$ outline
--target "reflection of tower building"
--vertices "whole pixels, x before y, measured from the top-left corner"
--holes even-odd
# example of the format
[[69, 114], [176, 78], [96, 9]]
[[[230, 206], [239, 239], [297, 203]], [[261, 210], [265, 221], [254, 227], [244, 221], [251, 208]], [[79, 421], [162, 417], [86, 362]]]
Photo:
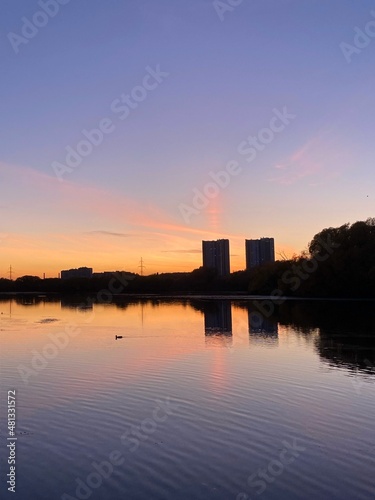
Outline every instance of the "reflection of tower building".
[[206, 333], [232, 333], [232, 326], [231, 305], [230, 301], [218, 300], [208, 303], [204, 310], [205, 320], [205, 329]]
[[207, 375], [208, 383], [211, 391], [219, 395], [225, 393], [228, 389], [229, 378], [228, 373], [229, 369], [228, 362], [228, 354], [223, 348], [231, 349], [233, 340], [232, 337], [232, 325], [231, 302], [223, 300], [202, 301], [204, 315], [205, 329], [205, 342], [206, 346], [210, 351], [210, 355], [208, 358]]
[[251, 339], [256, 340], [265, 340], [269, 343], [277, 343], [278, 339], [278, 324], [274, 322], [268, 318], [264, 318], [260, 313], [253, 310], [248, 309], [248, 314], [249, 334]]
[[214, 241], [202, 241], [203, 263], [203, 268], [213, 268], [217, 270], [219, 276], [226, 276], [230, 274], [230, 265], [229, 244], [229, 240], [225, 239]]
[[231, 305], [230, 301], [220, 300], [205, 303], [204, 312], [206, 342], [220, 346], [221, 345], [229, 346], [232, 342], [232, 322]]
[[255, 240], [245, 240], [246, 262], [246, 268], [247, 270], [265, 263], [273, 262], [275, 261], [274, 242], [274, 238], [263, 238]]

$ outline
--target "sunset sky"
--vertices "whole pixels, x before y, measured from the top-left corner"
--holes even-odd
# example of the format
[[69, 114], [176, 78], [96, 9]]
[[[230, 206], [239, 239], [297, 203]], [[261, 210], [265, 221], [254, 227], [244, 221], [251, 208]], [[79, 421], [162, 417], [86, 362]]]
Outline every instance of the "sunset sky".
[[[189, 271], [201, 265], [201, 239], [230, 238], [232, 271], [245, 268], [244, 238], [275, 237], [276, 252], [300, 252], [320, 229], [374, 216], [375, 2], [368, 0], [252, 0], [215, 2], [211, 0], [65, 0], [53, 17], [39, 14], [44, 0], [4, 0], [0, 25], [1, 32], [0, 235], [0, 277], [7, 277], [10, 263], [16, 277], [28, 274], [55, 276], [64, 268], [88, 266], [98, 272], [121, 269], [136, 272], [142, 255], [147, 272]], [[213, 180], [209, 173], [223, 171], [230, 164], [237, 164], [237, 175], [226, 175], [228, 186], [219, 188], [202, 209], [193, 204], [194, 190], [204, 191]], [[100, 124], [107, 130], [75, 168], [67, 166], [67, 147], [77, 151], [77, 145]], [[243, 154], [248, 136], [268, 138], [249, 162], [250, 153]], [[284, 109], [293, 117], [287, 125], [278, 118], [279, 132], [265, 132]], [[183, 216], [181, 205], [194, 207], [189, 222]], [[343, 54], [342, 41], [356, 48], [350, 56]], [[354, 46], [354, 37], [369, 24], [370, 36], [362, 35]], [[63, 164], [67, 167], [60, 177], [56, 174]], [[33, 28], [33, 19], [44, 26]], [[239, 2], [237, 7], [221, 7]]]

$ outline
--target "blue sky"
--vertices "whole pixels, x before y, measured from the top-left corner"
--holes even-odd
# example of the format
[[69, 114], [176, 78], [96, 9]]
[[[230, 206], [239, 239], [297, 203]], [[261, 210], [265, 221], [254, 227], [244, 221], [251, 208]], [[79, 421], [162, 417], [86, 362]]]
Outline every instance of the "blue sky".
[[[37, 2], [4, 0], [0, 22], [2, 74], [1, 82], [0, 233], [0, 254], [5, 273], [10, 259], [21, 275], [28, 272], [56, 274], [60, 269], [71, 265], [92, 264], [96, 269], [121, 268], [136, 270], [141, 254], [148, 264], [149, 272], [168, 270], [189, 270], [200, 265], [200, 240], [230, 236], [233, 270], [244, 266], [243, 238], [275, 236], [277, 251], [301, 251], [317, 230], [374, 216], [374, 70], [375, 36], [347, 63], [339, 43], [353, 43], [355, 26], [362, 29], [373, 19], [374, 1], [246, 0], [219, 18], [212, 1], [196, 0], [122, 0], [73, 0], [59, 7], [59, 12], [15, 53], [7, 36], [11, 32], [21, 35], [24, 17], [30, 20], [41, 8]], [[60, 183], [51, 166], [55, 160], [64, 164], [67, 146], [75, 147], [83, 138], [82, 129], [92, 130], [108, 116], [116, 128]], [[179, 210], [181, 203], [192, 206], [194, 188], [201, 190], [210, 181], [209, 172], [222, 170], [231, 159], [240, 162], [242, 171], [187, 224]], [[286, 108], [297, 117], [249, 163], [236, 151], [239, 144], [269, 125], [274, 109]], [[113, 100], [142, 84], [147, 67], [158, 68], [169, 74], [122, 122], [111, 110]]]

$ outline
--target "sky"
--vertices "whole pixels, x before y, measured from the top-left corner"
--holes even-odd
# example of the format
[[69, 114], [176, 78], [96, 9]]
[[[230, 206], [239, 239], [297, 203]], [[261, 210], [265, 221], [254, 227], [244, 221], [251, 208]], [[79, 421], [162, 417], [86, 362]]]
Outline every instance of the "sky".
[[245, 267], [244, 239], [275, 237], [276, 257], [301, 252], [320, 229], [374, 217], [374, 109], [375, 1], [363, 0], [157, 0], [59, 0], [4, 0], [0, 25], [0, 90], [0, 277], [7, 277], [11, 264], [14, 277], [30, 274], [53, 277], [63, 269], [84, 266], [93, 267], [95, 272], [117, 270], [138, 271], [142, 256], [146, 273], [194, 270], [202, 264], [201, 240], [230, 238], [231, 270], [239, 270]]

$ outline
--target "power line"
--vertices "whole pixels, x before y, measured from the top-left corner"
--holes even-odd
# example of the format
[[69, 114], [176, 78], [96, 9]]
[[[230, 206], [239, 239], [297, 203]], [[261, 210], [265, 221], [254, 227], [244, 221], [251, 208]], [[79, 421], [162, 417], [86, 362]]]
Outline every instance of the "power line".
[[138, 266], [141, 270], [141, 276], [143, 276], [143, 272], [146, 267], [145, 267], [143, 263], [143, 259], [141, 256], [140, 265]]

